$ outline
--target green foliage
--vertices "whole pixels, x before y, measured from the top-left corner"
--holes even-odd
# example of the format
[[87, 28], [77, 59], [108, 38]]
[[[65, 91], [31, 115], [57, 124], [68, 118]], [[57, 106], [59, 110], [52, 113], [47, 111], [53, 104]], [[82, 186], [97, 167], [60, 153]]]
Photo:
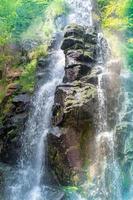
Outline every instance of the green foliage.
[[6, 92], [6, 82], [3, 78], [3, 80], [0, 80], [0, 104], [5, 96]]
[[37, 38], [38, 40], [42, 41], [46, 44], [49, 44], [51, 40], [51, 38], [54, 32], [57, 28], [55, 22], [56, 18], [62, 14], [66, 14], [67, 10], [66, 4], [65, 4], [64, 0], [54, 0], [52, 1], [51, 1], [45, 11], [43, 16], [39, 16], [36, 18], [35, 19], [26, 31], [21, 35], [22, 39], [32, 38], [35, 39]]
[[27, 92], [31, 92], [31, 94], [34, 90], [35, 82], [35, 75], [37, 63], [38, 58], [42, 57], [40, 56], [46, 57], [48, 52], [48, 46], [46, 45], [40, 45], [38, 46], [32, 51], [28, 53], [28, 58], [30, 61], [29, 63], [24, 66], [22, 66], [23, 70], [23, 71], [20, 77], [19, 83], [22, 87], [22, 90]]
[[133, 0], [97, 0], [100, 8], [101, 10], [101, 17], [103, 28], [107, 29], [113, 32], [121, 33], [121, 35], [124, 35], [125, 39], [125, 43], [123, 46], [123, 52], [125, 55], [127, 61], [127, 65], [133, 72]]
[[28, 55], [27, 56], [30, 61], [35, 60], [33, 59], [37, 59], [41, 57], [46, 57], [48, 53], [48, 46], [46, 45], [40, 45], [38, 46], [34, 49], [32, 51], [28, 52]]
[[33, 92], [34, 88], [35, 80], [35, 73], [37, 61], [35, 58], [34, 60], [33, 60], [28, 64], [26, 65], [24, 70], [20, 78], [20, 81], [19, 82], [22, 87], [23, 92], [24, 91]]
[[13, 27], [13, 34], [15, 37], [19, 37], [21, 34], [23, 32], [29, 27], [35, 18], [39, 16], [43, 17], [44, 16], [44, 12], [47, 7], [51, 1], [49, 0], [30, 0], [26, 1], [24, 0], [20, 0], [21, 2], [19, 6], [17, 7], [16, 12], [16, 16]]
[[126, 40], [126, 46], [125, 44], [126, 48], [125, 49], [127, 50], [125, 50], [127, 57], [127, 63], [129, 68], [133, 71], [133, 0], [128, 0], [128, 4], [127, 4], [125, 12], [125, 16], [129, 17], [128, 18], [128, 26], [125, 32]]
[[[42, 56], [44, 57], [47, 56], [48, 48], [48, 46], [52, 38], [52, 36], [56, 28], [55, 25], [55, 21], [56, 17], [64, 13], [65, 15], [65, 9], [64, 0], [54, 0], [50, 2], [49, 5], [45, 11], [45, 15], [46, 17], [44, 20], [44, 15], [41, 19], [40, 17], [36, 19], [33, 23], [22, 36], [22, 38], [26, 39], [30, 38], [34, 38], [36, 39], [37, 37], [46, 44], [40, 45], [37, 47], [32, 51], [28, 52], [28, 57], [30, 61], [30, 63], [26, 65], [20, 78], [20, 84], [21, 84], [24, 91], [26, 91], [33, 92], [34, 88], [35, 80], [35, 74], [37, 59]], [[39, 34], [41, 31], [42, 35], [39, 35], [38, 33], [38, 29], [39, 29]], [[35, 28], [36, 26], [37, 24], [37, 28]]]
[[79, 190], [79, 188], [75, 186], [66, 186], [65, 188], [64, 186], [64, 191], [69, 193], [70, 192], [75, 192]]
[[[16, 42], [20, 42], [24, 40], [33, 40], [37, 41], [39, 45], [31, 51], [27, 52], [27, 57], [30, 62], [22, 66], [21, 65], [22, 74], [19, 81], [24, 91], [32, 92], [34, 88], [35, 80], [35, 74], [37, 59], [42, 56], [47, 56], [48, 47], [52, 38], [52, 36], [56, 28], [55, 23], [56, 17], [60, 16], [61, 14], [65, 14], [66, 10], [65, 3], [64, 5], [64, 0], [5, 0], [1, 0], [0, 3], [0, 71], [2, 71], [2, 81], [5, 80], [5, 89], [9, 83], [6, 79], [6, 74], [9, 69], [14, 67], [19, 67], [20, 53], [14, 52], [11, 49]], [[3, 90], [3, 86], [1, 82], [2, 90], [0, 99], [2, 99], [6, 93], [6, 90]]]
[[104, 27], [105, 28], [116, 30], [125, 29], [128, 25], [128, 19], [125, 15], [125, 10], [127, 5], [127, 1], [129, 0], [125, 0], [124, 2], [121, 0], [107, 0], [109, 1], [102, 0], [98, 0], [102, 13], [102, 23]]

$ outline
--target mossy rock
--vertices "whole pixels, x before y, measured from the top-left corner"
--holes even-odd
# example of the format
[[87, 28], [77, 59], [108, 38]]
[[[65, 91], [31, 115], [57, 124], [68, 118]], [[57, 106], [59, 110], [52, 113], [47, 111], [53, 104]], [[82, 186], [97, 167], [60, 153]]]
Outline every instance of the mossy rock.
[[[93, 120], [93, 116], [96, 111], [95, 112], [97, 105], [97, 91], [95, 86], [91, 84], [86, 84], [79, 81], [74, 81], [71, 87], [65, 87], [65, 85], [57, 88], [57, 90], [55, 96], [55, 100], [58, 105], [60, 105], [61, 109], [60, 115], [53, 116], [53, 122], [56, 126], [56, 122], [59, 126], [59, 120], [60, 122], [61, 123], [71, 123], [75, 124], [77, 121], [78, 120], [88, 120], [92, 121]], [[62, 103], [63, 101], [63, 105]]]
[[61, 46], [62, 51], [63, 50], [76, 49], [80, 49], [84, 48], [84, 41], [81, 39], [74, 38], [72, 37], [68, 37], [70, 38], [65, 38]]
[[75, 37], [82, 37], [84, 34], [84, 27], [76, 24], [71, 24], [67, 26], [66, 26], [65, 30], [64, 37], [74, 36]]

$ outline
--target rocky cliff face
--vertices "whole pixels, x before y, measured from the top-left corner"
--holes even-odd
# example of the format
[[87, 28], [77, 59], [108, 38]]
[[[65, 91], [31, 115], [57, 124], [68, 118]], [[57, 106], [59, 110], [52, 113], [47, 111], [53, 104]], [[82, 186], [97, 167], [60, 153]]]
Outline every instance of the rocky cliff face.
[[[28, 116], [31, 106], [32, 92], [28, 91], [23, 91], [22, 86], [19, 81], [21, 76], [22, 69], [18, 65], [18, 68], [14, 69], [15, 68], [9, 70], [7, 78], [8, 86], [7, 91], [3, 100], [1, 104], [0, 105], [0, 162], [2, 162], [6, 163], [10, 165], [15, 165], [17, 162], [21, 152], [21, 142], [22, 144], [21, 137], [23, 131], [24, 131]], [[27, 63], [29, 63], [30, 59], [33, 60], [33, 58], [29, 58], [29, 54], [33, 51], [38, 44], [34, 41], [33, 41], [28, 40], [18, 46], [20, 47], [15, 50], [19, 52], [19, 63], [23, 65]], [[41, 84], [42, 79], [41, 75], [44, 74], [44, 69], [46, 72], [46, 74], [48, 74], [46, 66], [48, 66], [48, 62], [46, 56], [42, 56], [38, 58], [37, 63], [36, 75], [36, 78], [37, 82], [36, 87], [40, 84]]]
[[53, 172], [56, 176], [62, 185], [77, 185], [80, 183], [84, 182], [86, 178], [90, 176], [88, 172], [88, 164], [92, 165], [93, 161], [94, 151], [94, 147], [95, 123], [97, 119], [97, 81], [98, 83], [97, 75], [100, 71], [95, 67], [97, 55], [97, 32], [92, 28], [87, 29], [81, 26], [75, 25], [70, 25], [66, 27], [64, 35], [64, 39], [61, 47], [64, 52], [65, 56], [66, 63], [65, 68], [65, 75], [63, 80], [63, 84], [58, 86], [55, 93], [55, 102], [53, 108], [53, 114], [52, 121], [54, 126], [56, 127], [57, 135], [49, 134], [48, 139], [48, 162]]

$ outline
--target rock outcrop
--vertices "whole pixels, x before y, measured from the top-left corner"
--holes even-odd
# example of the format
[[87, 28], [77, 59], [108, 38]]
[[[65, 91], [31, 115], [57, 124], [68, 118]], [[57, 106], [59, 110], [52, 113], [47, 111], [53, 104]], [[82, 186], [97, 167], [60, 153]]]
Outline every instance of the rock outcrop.
[[70, 25], [66, 27], [63, 43], [61, 47], [65, 54], [66, 63], [65, 68], [65, 75], [63, 80], [63, 84], [58, 86], [55, 93], [55, 101], [52, 112], [53, 114], [52, 120], [53, 124], [57, 129], [56, 130], [57, 134], [48, 134], [48, 163], [51, 168], [53, 173], [57, 178], [62, 185], [77, 185], [82, 183], [90, 176], [88, 168], [88, 163], [91, 165], [93, 162], [94, 148], [95, 123], [97, 116], [97, 90], [96, 88], [98, 80], [97, 79], [97, 75], [99, 71], [95, 66], [97, 55], [97, 32], [92, 28], [87, 29], [81, 26], [75, 25]]
[[20, 139], [20, 135], [24, 129], [25, 127], [25, 123], [27, 119], [30, 106], [30, 95], [29, 95], [25, 93], [19, 93], [15, 95], [14, 98], [11, 96], [9, 96], [6, 103], [3, 102], [3, 108], [0, 108], [5, 111], [5, 115], [3, 112], [3, 116], [2, 123], [0, 129], [0, 161], [10, 164], [16, 164], [18, 156], [19, 156], [20, 152], [21, 142], [19, 139]]

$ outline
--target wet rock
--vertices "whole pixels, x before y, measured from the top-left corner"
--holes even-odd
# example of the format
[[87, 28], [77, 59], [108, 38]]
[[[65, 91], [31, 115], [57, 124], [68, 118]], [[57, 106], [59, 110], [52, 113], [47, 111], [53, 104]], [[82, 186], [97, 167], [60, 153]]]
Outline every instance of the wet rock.
[[70, 24], [72, 25], [68, 25], [65, 30], [64, 37], [64, 38], [72, 36], [75, 38], [79, 38], [83, 36], [84, 32], [84, 27], [74, 24]]
[[78, 80], [88, 73], [90, 71], [90, 67], [87, 66], [83, 64], [84, 65], [77, 65], [76, 67], [76, 65], [72, 67], [67, 68], [69, 67], [67, 67], [65, 71], [65, 75], [63, 80], [65, 81], [63, 82], [74, 82], [72, 81]]
[[[65, 55], [71, 57], [75, 60], [83, 61], [86, 62], [94, 62], [96, 58], [96, 48], [97, 38], [97, 34], [95, 31], [91, 31], [79, 26], [79, 28], [76, 24], [73, 28], [73, 25], [69, 25], [66, 29], [63, 42], [61, 48], [67, 52], [67, 55]], [[72, 51], [70, 53], [70, 50], [74, 50]]]
[[130, 136], [126, 139], [125, 144], [124, 152], [125, 158], [126, 161], [131, 162], [133, 161], [133, 138], [130, 133]]
[[47, 59], [42, 57], [40, 59], [39, 57], [38, 63], [38, 67], [43, 68], [45, 68], [47, 65]]
[[[51, 172], [56, 176], [60, 184], [64, 185], [65, 186], [70, 185], [74, 185], [79, 186], [77, 185], [83, 184], [87, 177], [86, 172], [87, 174], [87, 169], [85, 168], [85, 164], [92, 161], [90, 160], [92, 159], [89, 155], [90, 152], [94, 150], [92, 146], [93, 142], [94, 131], [88, 121], [85, 125], [85, 123], [79, 122], [77, 126], [73, 127], [68, 125], [67, 126], [60, 129], [61, 133], [58, 137], [55, 135], [49, 134], [48, 137], [48, 159], [49, 167], [51, 168]], [[87, 148], [90, 151], [86, 151]]]
[[30, 96], [27, 94], [21, 94], [16, 96], [15, 96], [12, 102], [14, 103], [12, 104], [16, 104], [21, 103], [25, 104], [30, 102]]
[[89, 84], [83, 84], [80, 82], [76, 82], [70, 87], [65, 87], [59, 86], [56, 91], [55, 96], [55, 105], [59, 105], [57, 106], [59, 107], [55, 106], [53, 119], [53, 123], [55, 126], [60, 124], [61, 123], [73, 123], [71, 124], [77, 123], [78, 120], [88, 120], [93, 118], [92, 116], [95, 111], [97, 100], [97, 94], [96, 89], [93, 85]]
[[21, 144], [20, 137], [21, 137], [20, 133], [21, 134], [25, 127], [25, 122], [27, 121], [29, 109], [30, 109], [30, 95], [24, 93], [16, 95], [13, 99], [8, 99], [11, 101], [7, 102], [8, 104], [9, 110], [5, 115], [2, 121], [2, 125], [0, 133], [0, 161], [4, 162], [5, 163], [11, 164], [11, 165], [16, 163], [20, 152]]
[[78, 39], [71, 37], [67, 38], [65, 38], [61, 46], [62, 51], [63, 50], [76, 49], [80, 49], [84, 47], [84, 43], [82, 39]]
[[98, 86], [98, 74], [101, 73], [101, 70], [96, 68], [93, 68], [91, 71], [91, 73], [89, 73], [86, 75], [80, 78], [81, 81], [84, 82], [89, 83], [96, 86], [97, 84]]
[[96, 43], [97, 39], [97, 34], [93, 31], [87, 32], [86, 28], [76, 25], [70, 25], [66, 27], [64, 35], [64, 39], [61, 47], [64, 51], [66, 60], [65, 67], [65, 74], [62, 85], [60, 85], [56, 88], [54, 104], [52, 112], [52, 120], [53, 126], [59, 128], [55, 135], [49, 134], [48, 137], [48, 164], [51, 169], [52, 174], [56, 176], [59, 183], [66, 186], [69, 185], [79, 185], [84, 183], [87, 177], [89, 169], [85, 167], [86, 163], [90, 163], [90, 166], [93, 162], [93, 158], [89, 155], [93, 155], [94, 149], [95, 123], [97, 116], [97, 105], [98, 101], [97, 92], [97, 87], [98, 80], [97, 76], [100, 72], [100, 70], [95, 68], [94, 67], [96, 59], [96, 51], [97, 47]]
[[97, 44], [97, 32], [93, 29], [95, 28], [87, 28], [85, 36], [85, 42], [95, 44]]

